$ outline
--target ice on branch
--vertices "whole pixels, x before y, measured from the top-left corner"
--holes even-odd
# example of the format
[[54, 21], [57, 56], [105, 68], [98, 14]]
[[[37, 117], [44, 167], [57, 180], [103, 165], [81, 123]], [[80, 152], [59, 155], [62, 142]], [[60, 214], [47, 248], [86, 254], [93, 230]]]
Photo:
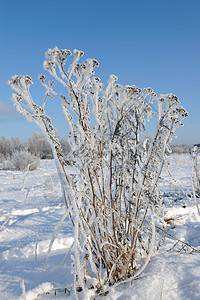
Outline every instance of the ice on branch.
[[[176, 96], [171, 94], [157, 96], [151, 88], [140, 89], [134, 85], [130, 86], [124, 86], [117, 83], [118, 78], [111, 74], [106, 87], [95, 74], [95, 69], [98, 63], [95, 59], [82, 60], [83, 52], [74, 49], [70, 64], [67, 59], [71, 55], [71, 51], [65, 49], [60, 50], [56, 47], [47, 51], [45, 55], [44, 69], [55, 79], [46, 83], [46, 76], [39, 74], [39, 80], [46, 90], [43, 102], [39, 104], [35, 103], [30, 94], [29, 89], [32, 82], [30, 76], [13, 76], [9, 82], [10, 86], [15, 92], [12, 99], [17, 109], [29, 119], [41, 127], [47, 136], [52, 148], [57, 166], [63, 191], [63, 197], [74, 226], [74, 240], [75, 264], [74, 273], [75, 289], [81, 286], [87, 299], [88, 289], [93, 289], [96, 294], [104, 293], [110, 285], [136, 278], [146, 267], [155, 248], [156, 235], [155, 225], [162, 216], [163, 204], [159, 187], [160, 174], [166, 161], [166, 153], [170, 148], [169, 144], [176, 128], [182, 125], [182, 120], [188, 115]], [[71, 129], [69, 136], [71, 151], [65, 157], [57, 135], [57, 131], [54, 127], [49, 116], [45, 112], [46, 101], [51, 97], [59, 98], [65, 118]], [[152, 139], [147, 141], [143, 139], [147, 123], [152, 118], [157, 118], [157, 126]], [[60, 82], [66, 89], [66, 94], [60, 94], [57, 90], [56, 81]], [[158, 117], [151, 108], [158, 103]]]

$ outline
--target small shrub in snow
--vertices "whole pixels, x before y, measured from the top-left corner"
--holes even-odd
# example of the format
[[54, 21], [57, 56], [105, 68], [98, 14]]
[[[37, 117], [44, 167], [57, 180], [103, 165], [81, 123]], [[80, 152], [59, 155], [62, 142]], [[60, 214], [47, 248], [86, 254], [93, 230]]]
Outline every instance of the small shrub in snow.
[[[71, 53], [68, 49], [60, 50], [56, 47], [46, 52], [46, 59], [43, 65], [45, 70], [67, 89], [66, 95], [56, 92], [55, 81], [46, 81], [46, 76], [39, 74], [39, 79], [46, 91], [43, 103], [39, 105], [35, 103], [30, 94], [29, 90], [32, 80], [30, 76], [13, 76], [9, 83], [14, 92], [12, 99], [18, 111], [40, 126], [50, 142], [57, 165], [63, 190], [63, 195], [68, 209], [67, 214], [71, 214], [74, 225], [74, 238], [75, 290], [79, 287], [84, 291], [87, 299], [87, 291], [91, 288], [98, 293], [104, 293], [107, 287], [119, 281], [137, 277], [144, 269], [148, 263], [154, 249], [155, 241], [155, 223], [162, 215], [162, 200], [158, 185], [163, 165], [167, 161], [166, 152], [170, 150], [169, 144], [176, 128], [182, 125], [182, 121], [187, 114], [176, 96], [171, 94], [157, 96], [150, 87], [142, 90], [135, 86], [123, 86], [117, 83], [117, 76], [111, 75], [105, 88], [99, 78], [94, 76], [94, 68], [99, 64], [94, 58], [79, 62], [83, 55], [82, 51], [74, 50], [72, 63], [66, 72], [65, 63]], [[46, 99], [54, 96], [60, 98], [64, 115], [71, 129], [69, 136], [71, 151], [65, 156], [50, 117], [45, 112]], [[147, 122], [152, 118], [157, 118], [157, 126], [151, 140], [143, 140]], [[152, 110], [152, 103], [158, 103], [158, 117]]]
[[9, 158], [8, 157], [5, 163], [6, 168], [13, 170], [26, 171], [33, 171], [37, 169], [39, 165], [40, 161], [40, 159], [36, 156], [30, 153], [29, 151], [25, 150], [16, 150], [16, 152], [15, 150]]

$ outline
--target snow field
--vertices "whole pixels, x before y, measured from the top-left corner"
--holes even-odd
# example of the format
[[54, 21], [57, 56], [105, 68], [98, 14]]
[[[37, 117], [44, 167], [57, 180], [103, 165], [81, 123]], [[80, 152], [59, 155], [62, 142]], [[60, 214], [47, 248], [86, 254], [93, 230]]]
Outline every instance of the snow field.
[[[71, 247], [73, 240], [72, 229], [70, 223], [65, 222], [54, 242], [47, 265], [46, 264], [48, 256], [49, 244], [54, 233], [55, 228], [65, 213], [65, 208], [62, 204], [61, 194], [59, 182], [53, 160], [42, 161], [39, 169], [33, 172], [27, 173], [22, 172], [0, 171], [0, 184], [1, 188], [0, 209], [0, 299], [16, 299], [23, 293], [20, 284], [24, 280], [27, 291], [35, 288], [42, 283], [46, 281], [57, 283], [57, 277], [59, 277], [59, 284], [65, 283], [69, 277], [73, 282], [73, 276], [71, 273], [71, 267], [70, 256], [63, 262], [67, 249]], [[52, 188], [47, 190], [50, 184]], [[30, 297], [26, 299], [34, 299]]]
[[[70, 221], [65, 220], [53, 244], [51, 252], [48, 259], [49, 245], [51, 240], [54, 235], [55, 229], [64, 215], [66, 210], [62, 203], [60, 186], [53, 160], [42, 160], [38, 170], [29, 173], [0, 170], [0, 299], [4, 300], [13, 299], [23, 299], [22, 283], [24, 280], [26, 300], [41, 299], [76, 299], [73, 290], [73, 278], [71, 254], [65, 257], [73, 242], [73, 231]], [[165, 243], [161, 247], [158, 253], [154, 255], [146, 269], [138, 279], [125, 284], [120, 284], [115, 287], [110, 287], [109, 294], [103, 297], [96, 297], [96, 299], [119, 300], [135, 300], [142, 299], [155, 300], [160, 299], [164, 300], [173, 299], [179, 300], [200, 299], [200, 254], [192, 249], [166, 235]], [[200, 250], [200, 220], [191, 191], [191, 157], [185, 154], [179, 155], [170, 155], [170, 170], [176, 180], [175, 184], [164, 169], [162, 175], [164, 179], [161, 188], [166, 206], [165, 213], [165, 229], [171, 234]], [[78, 297], [83, 298], [81, 291]]]

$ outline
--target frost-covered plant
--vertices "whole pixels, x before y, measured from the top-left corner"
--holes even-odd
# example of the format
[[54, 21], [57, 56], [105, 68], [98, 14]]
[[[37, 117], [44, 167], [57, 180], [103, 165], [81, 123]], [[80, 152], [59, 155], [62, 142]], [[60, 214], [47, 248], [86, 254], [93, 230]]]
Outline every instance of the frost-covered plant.
[[12, 170], [27, 171], [33, 171], [37, 169], [39, 165], [40, 161], [39, 157], [30, 153], [30, 152], [24, 149], [20, 149], [22, 150], [15, 150], [10, 157], [9, 156], [5, 162], [5, 167]]
[[[87, 296], [87, 290], [91, 288], [98, 293], [105, 291], [107, 286], [121, 280], [137, 277], [145, 268], [154, 249], [155, 239], [155, 221], [162, 216], [162, 200], [158, 185], [162, 168], [166, 160], [166, 152], [170, 150], [169, 143], [176, 128], [182, 125], [182, 120], [187, 114], [176, 96], [170, 94], [157, 96], [150, 87], [142, 90], [135, 86], [123, 86], [117, 83], [117, 76], [111, 75], [105, 88], [99, 78], [95, 76], [94, 69], [99, 63], [94, 59], [87, 59], [83, 62], [79, 62], [83, 55], [82, 51], [74, 50], [72, 63], [66, 72], [65, 64], [71, 52], [65, 49], [60, 50], [56, 47], [47, 51], [43, 66], [45, 70], [66, 88], [66, 94], [57, 93], [54, 80], [46, 82], [46, 76], [42, 75], [38, 77], [46, 91], [43, 103], [39, 105], [34, 102], [29, 91], [32, 80], [30, 76], [13, 76], [9, 82], [10, 86], [15, 92], [12, 96], [12, 100], [18, 111], [40, 126], [48, 138], [52, 148], [60, 176], [65, 202], [74, 225], [74, 240], [75, 290], [79, 286], [84, 290]], [[52, 124], [51, 119], [45, 112], [45, 105], [47, 98], [60, 97], [64, 115], [71, 128], [69, 136], [71, 151], [67, 156], [64, 155], [55, 129]], [[152, 110], [152, 102], [157, 102], [159, 112], [156, 129], [152, 140], [143, 140], [147, 121], [156, 115]]]
[[192, 151], [192, 158], [193, 162], [192, 169], [192, 177], [193, 193], [199, 215], [200, 215], [199, 201], [198, 201], [200, 197], [200, 173], [199, 168], [200, 170], [199, 161], [199, 156], [200, 152], [197, 146], [195, 146]]

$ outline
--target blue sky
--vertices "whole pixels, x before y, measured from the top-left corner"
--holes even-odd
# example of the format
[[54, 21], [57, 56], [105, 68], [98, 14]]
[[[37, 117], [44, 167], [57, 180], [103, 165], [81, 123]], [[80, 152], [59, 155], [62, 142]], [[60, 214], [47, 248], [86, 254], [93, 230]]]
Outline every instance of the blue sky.
[[[178, 96], [183, 106], [187, 109], [189, 116], [184, 122], [185, 126], [177, 131], [178, 138], [174, 143], [200, 143], [200, 4], [199, 0], [142, 0], [138, 1], [130, 0], [117, 1], [107, 0], [96, 1], [80, 0], [75, 1], [61, 0], [17, 0], [0, 0], [0, 136], [10, 137], [17, 136], [23, 141], [39, 129], [33, 123], [29, 123], [16, 113], [10, 100], [12, 90], [6, 85], [6, 81], [14, 74], [27, 74], [33, 77], [34, 84], [31, 89], [36, 102], [40, 103], [43, 98], [42, 90], [36, 74], [45, 73], [42, 69], [45, 51], [55, 46], [72, 50], [76, 48], [85, 52], [84, 58], [90, 57], [99, 60], [100, 66], [95, 73], [105, 84], [110, 74], [114, 74], [118, 76], [120, 84], [134, 84], [141, 88], [150, 87], [158, 94], [173, 93]], [[49, 112], [54, 114], [54, 125], [61, 129], [60, 133], [63, 137], [67, 135], [67, 129], [58, 106], [49, 106]]]

